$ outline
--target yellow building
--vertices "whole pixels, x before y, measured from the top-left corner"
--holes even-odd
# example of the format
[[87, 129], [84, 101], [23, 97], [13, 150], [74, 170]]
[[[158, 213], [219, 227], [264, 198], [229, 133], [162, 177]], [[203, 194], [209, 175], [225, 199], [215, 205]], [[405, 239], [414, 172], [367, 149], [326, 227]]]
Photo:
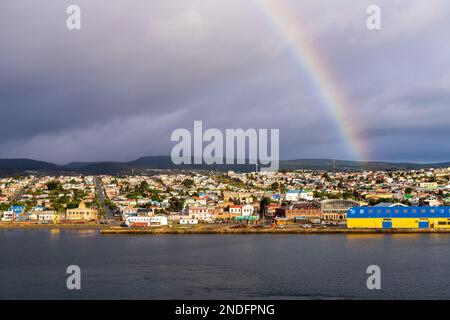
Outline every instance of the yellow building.
[[450, 207], [356, 207], [349, 209], [347, 216], [347, 228], [378, 229], [450, 229]]
[[91, 209], [86, 207], [85, 203], [82, 200], [77, 208], [73, 209], [68, 209], [66, 212], [66, 220], [70, 220], [72, 221], [77, 220], [90, 221], [97, 220], [98, 218], [98, 211], [95, 209]]

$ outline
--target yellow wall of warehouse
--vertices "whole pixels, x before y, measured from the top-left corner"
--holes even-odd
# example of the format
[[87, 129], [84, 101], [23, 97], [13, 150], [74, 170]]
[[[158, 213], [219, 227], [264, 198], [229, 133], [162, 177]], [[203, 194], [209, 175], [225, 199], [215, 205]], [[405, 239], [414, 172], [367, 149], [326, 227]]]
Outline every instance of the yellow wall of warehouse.
[[[413, 229], [418, 228], [419, 219], [421, 221], [429, 221], [430, 228], [441, 229], [450, 229], [450, 224], [442, 225], [438, 225], [438, 221], [447, 222], [448, 218], [417, 219], [419, 218], [392, 218], [392, 228], [411, 228]], [[347, 228], [363, 228], [382, 229], [383, 218], [347, 218]]]

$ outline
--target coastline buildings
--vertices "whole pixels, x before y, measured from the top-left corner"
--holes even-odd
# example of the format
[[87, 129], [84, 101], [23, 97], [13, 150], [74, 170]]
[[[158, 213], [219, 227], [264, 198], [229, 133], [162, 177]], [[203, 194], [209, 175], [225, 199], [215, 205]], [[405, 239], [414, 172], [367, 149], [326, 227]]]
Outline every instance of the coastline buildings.
[[[52, 213], [55, 221], [67, 222], [87, 221], [110, 222], [114, 219], [125, 221], [129, 217], [147, 217], [165, 215], [175, 225], [194, 219], [199, 223], [246, 221], [245, 217], [250, 217], [254, 221], [268, 223], [276, 217], [293, 221], [299, 218], [327, 221], [333, 224], [346, 221], [348, 209], [357, 206], [374, 206], [387, 203], [401, 203], [408, 206], [441, 206], [450, 205], [450, 169], [423, 169], [386, 172], [381, 171], [355, 172], [300, 171], [282, 171], [268, 174], [261, 172], [244, 173], [228, 172], [161, 170], [152, 176], [147, 174], [114, 176], [37, 176], [0, 178], [0, 210], [4, 222], [32, 222], [51, 221]], [[20, 214], [11, 211], [12, 205], [24, 207], [24, 212]], [[98, 187], [105, 192], [106, 199], [101, 203]], [[103, 208], [107, 208], [111, 211], [106, 217]]]

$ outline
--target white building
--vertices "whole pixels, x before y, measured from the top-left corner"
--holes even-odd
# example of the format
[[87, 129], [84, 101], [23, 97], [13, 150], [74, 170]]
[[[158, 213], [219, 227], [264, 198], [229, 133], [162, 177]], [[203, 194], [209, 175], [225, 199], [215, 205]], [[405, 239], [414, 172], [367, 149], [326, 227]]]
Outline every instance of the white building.
[[254, 213], [254, 207], [251, 205], [244, 205], [243, 207], [242, 205], [241, 215], [244, 216], [252, 216]]
[[38, 212], [35, 212], [29, 216], [30, 220], [34, 221], [47, 222], [53, 222], [55, 218], [55, 212], [53, 211], [42, 211]]
[[298, 202], [298, 201], [302, 200], [311, 201], [314, 199], [313, 194], [313, 192], [306, 190], [289, 190], [286, 194], [286, 201]]
[[288, 190], [286, 194], [286, 201], [291, 201], [295, 202], [300, 200], [300, 195], [302, 191], [300, 190]]
[[302, 190], [300, 194], [300, 199], [308, 201], [312, 201], [314, 200], [314, 196], [313, 192], [305, 190]]
[[215, 217], [210, 211], [208, 207], [199, 206], [188, 206], [185, 211], [185, 212], [191, 220], [192, 219], [196, 219], [200, 221], [211, 221], [215, 219]]
[[168, 220], [167, 216], [135, 216], [131, 217], [127, 217], [125, 224], [130, 227], [131, 226], [145, 226], [149, 227], [158, 226], [163, 226], [168, 225]]
[[3, 216], [1, 220], [3, 222], [10, 222], [14, 220], [14, 212], [12, 211], [4, 211], [3, 214]]
[[198, 224], [198, 220], [196, 219], [180, 219], [179, 222], [181, 225], [193, 225]]

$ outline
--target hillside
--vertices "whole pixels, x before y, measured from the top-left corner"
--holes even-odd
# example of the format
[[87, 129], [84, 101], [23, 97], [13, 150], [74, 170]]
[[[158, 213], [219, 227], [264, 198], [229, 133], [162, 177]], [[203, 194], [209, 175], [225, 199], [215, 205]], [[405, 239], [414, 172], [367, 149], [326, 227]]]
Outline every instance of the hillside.
[[[64, 173], [101, 174], [124, 174], [134, 172], [148, 172], [153, 169], [158, 170], [178, 169], [179, 170], [198, 170], [221, 171], [233, 170], [239, 172], [251, 172], [255, 170], [255, 165], [208, 165], [204, 164], [198, 165], [184, 165], [178, 166], [173, 164], [169, 156], [149, 156], [126, 162], [116, 162], [112, 161], [98, 162], [75, 162], [62, 166], [47, 162], [28, 159], [0, 159], [0, 175], [9, 175], [26, 173], [30, 171], [44, 173]], [[301, 170], [354, 171], [368, 170], [372, 171], [407, 170], [426, 168], [437, 168], [450, 167], [450, 162], [425, 164], [411, 163], [403, 163], [381, 162], [372, 161], [368, 162], [322, 159], [298, 159], [294, 160], [280, 161], [280, 169], [291, 170]]]

